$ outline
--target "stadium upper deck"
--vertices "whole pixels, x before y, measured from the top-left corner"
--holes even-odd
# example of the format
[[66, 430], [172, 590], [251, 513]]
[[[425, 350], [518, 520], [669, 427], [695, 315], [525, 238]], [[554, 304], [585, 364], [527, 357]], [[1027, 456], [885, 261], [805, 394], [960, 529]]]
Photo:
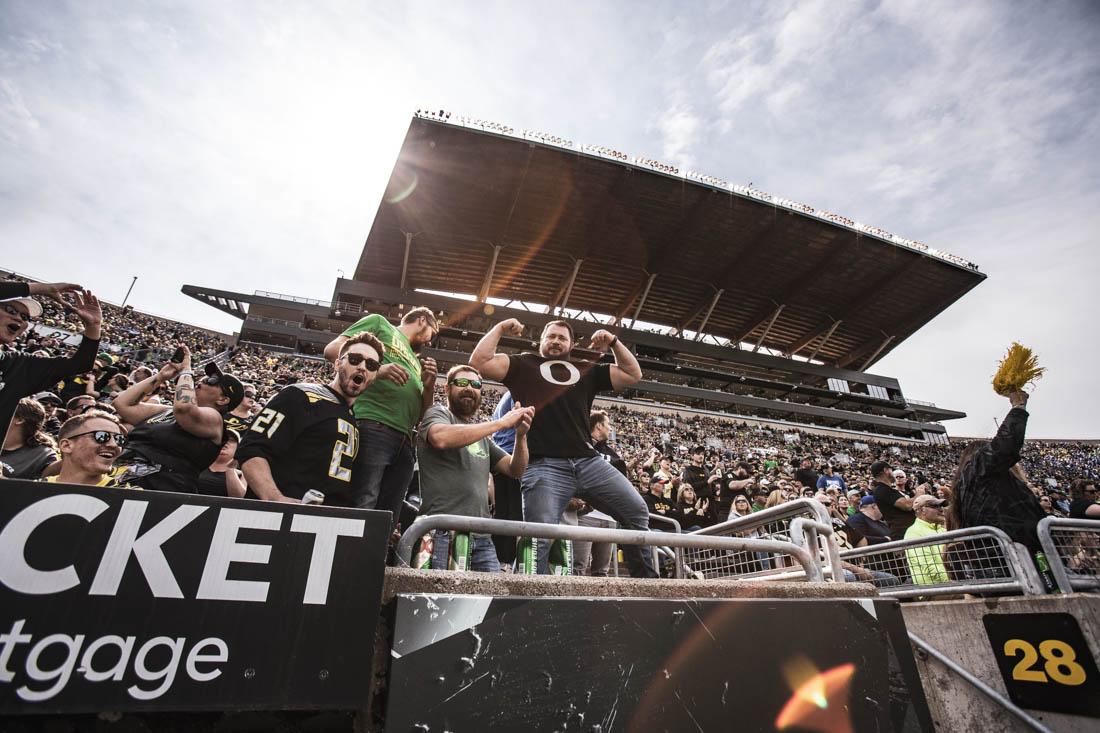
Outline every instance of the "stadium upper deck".
[[[185, 284], [183, 292], [242, 319], [241, 339], [284, 350], [314, 353], [365, 311], [398, 319], [406, 304], [427, 305], [439, 313], [445, 326], [435, 357], [450, 364], [464, 361], [479, 336], [496, 321], [512, 315], [529, 326], [528, 340], [556, 313], [575, 321], [581, 335], [610, 315], [618, 319], [616, 330], [635, 350], [649, 378], [634, 390], [636, 398], [834, 429], [881, 433], [905, 439], [947, 440], [940, 421], [963, 417], [965, 413], [905, 398], [897, 379], [867, 372], [869, 366], [985, 277], [971, 263], [839, 216], [694, 173], [682, 176], [672, 167], [609, 150], [583, 147], [541, 134], [512, 135], [507, 127], [478, 122], [475, 130], [419, 115], [413, 119], [352, 279], [338, 278], [330, 301], [260, 292], [249, 294]], [[507, 348], [530, 348], [531, 342], [520, 339]]]
[[760, 346], [781, 354], [808, 356], [841, 368], [864, 370], [986, 278], [972, 263], [842, 216], [709, 177], [613, 151], [482, 122], [450, 122], [445, 115], [418, 114], [411, 123], [355, 272], [355, 279], [405, 290], [428, 289], [531, 302], [601, 313]]

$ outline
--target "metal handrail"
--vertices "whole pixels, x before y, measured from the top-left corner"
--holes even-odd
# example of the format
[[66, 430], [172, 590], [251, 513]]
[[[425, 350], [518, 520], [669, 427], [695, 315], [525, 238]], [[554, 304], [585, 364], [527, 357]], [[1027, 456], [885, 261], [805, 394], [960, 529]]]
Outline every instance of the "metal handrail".
[[404, 567], [411, 567], [410, 559], [417, 542], [430, 530], [439, 529], [531, 538], [575, 540], [633, 545], [660, 546], [701, 549], [780, 553], [791, 556], [802, 566], [809, 581], [824, 582], [824, 576], [813, 555], [805, 549], [793, 543], [784, 541], [652, 532], [637, 530], [610, 529], [490, 519], [441, 514], [418, 517], [402, 535], [396, 550], [398, 561]]
[[900, 598], [965, 593], [982, 593], [1011, 591], [1026, 595], [1035, 595], [1039, 592], [1030, 581], [1030, 577], [1014, 547], [1014, 543], [1004, 531], [992, 526], [978, 526], [969, 528], [940, 533], [926, 537], [908, 540], [899, 540], [840, 551], [840, 558], [846, 562], [876, 555], [904, 553], [909, 550], [925, 547], [943, 545], [979, 538], [993, 538], [1000, 547], [1009, 577], [987, 581], [973, 580], [898, 587], [880, 587], [880, 595]]
[[817, 544], [823, 548], [828, 565], [825, 571], [839, 582], [843, 581], [843, 576], [839, 546], [835, 539], [829, 514], [823, 505], [816, 500], [803, 498], [736, 518], [695, 531], [690, 535], [724, 535], [760, 529], [771, 523], [788, 519], [806, 518], [808, 513], [813, 520], [811, 524], [802, 525], [808, 530], [814, 530], [825, 539]]
[[[654, 521], [671, 525], [675, 534], [682, 534], [682, 529], [678, 520], [658, 514], [649, 513], [650, 526], [652, 527]], [[674, 578], [679, 579], [683, 577], [683, 555], [682, 548], [676, 547], [671, 548], [674, 560]]]
[[961, 677], [979, 691], [998, 704], [1028, 727], [1040, 733], [1050, 733], [1050, 729], [1045, 726], [996, 690], [978, 678], [912, 632], [908, 632], [909, 639], [918, 648], [934, 658], [948, 669]]
[[1071, 575], [1052, 533], [1055, 530], [1082, 530], [1096, 534], [1098, 543], [1100, 543], [1100, 520], [1077, 519], [1049, 516], [1040, 521], [1037, 526], [1037, 533], [1052, 574], [1059, 591], [1063, 593], [1071, 593], [1078, 589], [1089, 590], [1100, 588], [1100, 575]]

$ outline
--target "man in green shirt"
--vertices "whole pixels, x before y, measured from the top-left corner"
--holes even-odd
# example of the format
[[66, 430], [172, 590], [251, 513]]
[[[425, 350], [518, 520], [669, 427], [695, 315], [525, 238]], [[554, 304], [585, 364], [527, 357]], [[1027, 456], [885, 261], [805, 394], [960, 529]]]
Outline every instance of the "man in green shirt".
[[344, 342], [362, 332], [372, 332], [384, 345], [383, 364], [374, 383], [359, 396], [353, 407], [360, 436], [360, 450], [353, 470], [354, 504], [360, 508], [389, 510], [397, 521], [415, 466], [415, 430], [424, 412], [433, 402], [437, 366], [433, 358], [418, 358], [418, 352], [438, 334], [438, 322], [429, 308], [420, 307], [407, 311], [396, 328], [381, 314], [366, 315], [327, 345], [324, 352], [327, 359], [335, 361]]
[[[943, 559], [944, 545], [927, 545], [906, 550], [906, 556], [913, 582], [919, 585], [931, 585], [950, 581]], [[916, 517], [914, 522], [905, 532], [904, 539], [909, 540], [933, 536], [945, 532], [944, 521], [943, 500], [930, 495], [922, 495], [913, 500], [913, 507]]]

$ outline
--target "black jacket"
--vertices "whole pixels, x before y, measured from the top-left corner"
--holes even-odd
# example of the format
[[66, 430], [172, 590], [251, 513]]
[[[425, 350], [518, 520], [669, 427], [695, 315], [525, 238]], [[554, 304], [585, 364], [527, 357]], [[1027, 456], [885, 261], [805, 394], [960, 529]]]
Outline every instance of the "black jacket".
[[1039, 501], [1026, 484], [1008, 471], [1019, 461], [1024, 438], [1028, 414], [1024, 408], [1018, 407], [1009, 411], [991, 442], [983, 446], [969, 463], [964, 467], [954, 488], [954, 495], [961, 527], [988, 525], [1002, 529], [1016, 542], [1024, 544], [1034, 553], [1041, 550], [1036, 531], [1037, 523], [1046, 516]]
[[63, 378], [91, 370], [99, 347], [99, 341], [84, 337], [73, 356], [66, 357], [35, 357], [16, 351], [0, 351], [0, 429], [6, 431], [20, 399], [52, 387]]

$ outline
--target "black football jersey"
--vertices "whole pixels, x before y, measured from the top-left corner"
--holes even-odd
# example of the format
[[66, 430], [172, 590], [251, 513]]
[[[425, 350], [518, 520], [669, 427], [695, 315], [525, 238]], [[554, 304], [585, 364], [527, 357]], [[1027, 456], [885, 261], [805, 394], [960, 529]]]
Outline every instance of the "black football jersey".
[[325, 504], [349, 505], [353, 464], [359, 448], [359, 435], [351, 407], [327, 385], [300, 383], [285, 388], [268, 402], [264, 410], [255, 417], [237, 452], [237, 457], [242, 465], [250, 458], [259, 457], [267, 459], [276, 485], [285, 496], [300, 499], [310, 488], [325, 493]]

